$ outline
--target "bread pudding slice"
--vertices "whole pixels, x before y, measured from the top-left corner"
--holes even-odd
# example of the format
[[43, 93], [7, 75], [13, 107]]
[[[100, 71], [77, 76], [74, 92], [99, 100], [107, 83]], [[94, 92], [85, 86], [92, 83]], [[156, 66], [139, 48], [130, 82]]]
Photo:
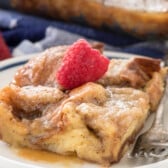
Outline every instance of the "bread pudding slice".
[[[131, 88], [117, 88], [109, 87], [105, 88], [98, 84], [92, 83], [88, 83], [69, 92], [67, 99], [63, 96], [60, 102], [57, 97], [54, 102], [48, 103], [48, 100], [54, 98], [49, 93], [50, 88], [47, 87], [39, 93], [36, 92], [37, 87], [30, 87], [29, 92], [25, 92], [25, 88], [23, 86], [18, 93], [18, 88], [11, 86], [9, 86], [3, 89], [1, 94], [0, 115], [0, 130], [3, 140], [12, 145], [31, 147], [32, 148], [44, 149], [64, 155], [74, 154], [83, 159], [104, 164], [108, 164], [119, 160], [132, 139], [141, 128], [148, 115], [149, 109], [149, 98], [147, 94], [139, 90]], [[45, 100], [41, 101], [41, 95], [48, 95]], [[34, 95], [36, 95], [35, 103], [33, 100]]]
[[[99, 80], [95, 82], [90, 82], [86, 83], [81, 86], [71, 90], [66, 90], [59, 85], [55, 79], [55, 74], [59, 67], [67, 47], [68, 46], [52, 48], [34, 58], [18, 70], [11, 83], [0, 91], [0, 133], [4, 141], [13, 146], [21, 146], [36, 149], [42, 149], [65, 155], [75, 155], [82, 159], [106, 165], [119, 161], [127, 150], [132, 141], [143, 126], [151, 110], [155, 109], [162, 95], [164, 88], [164, 77], [167, 69], [160, 67], [160, 61], [155, 59], [141, 58], [136, 58], [128, 60], [111, 60], [109, 68], [105, 75]], [[140, 84], [136, 81], [142, 81]]]

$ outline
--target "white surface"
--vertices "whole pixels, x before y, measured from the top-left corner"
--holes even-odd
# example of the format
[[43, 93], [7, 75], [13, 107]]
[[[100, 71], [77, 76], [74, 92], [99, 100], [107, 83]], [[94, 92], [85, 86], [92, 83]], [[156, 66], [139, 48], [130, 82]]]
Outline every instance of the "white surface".
[[[39, 161], [38, 162], [27, 160], [16, 155], [16, 153], [11, 150], [4, 142], [0, 141], [0, 168], [42, 168], [40, 167], [47, 168], [63, 168], [67, 167], [63, 164], [57, 163], [47, 163]], [[156, 163], [150, 164], [145, 160], [141, 159], [142, 160], [132, 159], [128, 159], [126, 155], [120, 162], [111, 166], [113, 168], [129, 168], [139, 166], [142, 168], [156, 168], [161, 167], [166, 168], [168, 164], [168, 159]], [[19, 66], [17, 66], [5, 70], [0, 72], [0, 88], [1, 88], [9, 83]], [[27, 56], [29, 57], [20, 57], [0, 62], [0, 68], [3, 68], [4, 66], [11, 65], [11, 64], [26, 60], [32, 56]], [[72, 166], [70, 167], [75, 168], [100, 168], [101, 166], [95, 164], [91, 164], [86, 162], [87, 163], [77, 164], [71, 164]], [[114, 57], [127, 58], [128, 58], [134, 55], [114, 52], [105, 52], [105, 55]], [[148, 123], [150, 122], [149, 120]]]
[[[105, 5], [118, 7], [123, 8], [130, 10], [134, 10], [150, 12], [167, 12], [168, 10], [168, 1], [166, 0], [105, 0], [103, 1]], [[100, 3], [100, 0], [99, 1]]]

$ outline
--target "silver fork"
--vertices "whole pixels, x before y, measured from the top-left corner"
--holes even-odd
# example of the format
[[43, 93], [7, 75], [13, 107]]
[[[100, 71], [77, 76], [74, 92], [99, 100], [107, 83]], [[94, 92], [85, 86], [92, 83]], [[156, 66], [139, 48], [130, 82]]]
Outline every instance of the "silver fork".
[[157, 110], [156, 113], [155, 119], [153, 123], [151, 128], [149, 130], [138, 137], [133, 149], [131, 153], [130, 154], [131, 157], [152, 157], [160, 159], [161, 158], [168, 156], [168, 131], [164, 128], [163, 123], [163, 114], [164, 110], [166, 107], [166, 98], [168, 102], [168, 75], [166, 75], [165, 85], [165, 89], [164, 94], [160, 102]]

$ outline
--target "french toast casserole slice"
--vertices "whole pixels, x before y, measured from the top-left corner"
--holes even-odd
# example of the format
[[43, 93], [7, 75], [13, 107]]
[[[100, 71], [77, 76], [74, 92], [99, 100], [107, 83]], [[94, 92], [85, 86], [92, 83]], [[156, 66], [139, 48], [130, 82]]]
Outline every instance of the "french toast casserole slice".
[[160, 66], [160, 60], [142, 57], [137, 57], [126, 60], [116, 59], [111, 60], [108, 70], [101, 79], [95, 82], [89, 82], [81, 86], [71, 90], [66, 90], [59, 86], [55, 78], [55, 74], [61, 64], [64, 54], [68, 46], [60, 46], [49, 49], [33, 58], [27, 63], [19, 69], [10, 84], [3, 88], [0, 92], [0, 133], [4, 141], [13, 146], [18, 146], [27, 147], [35, 149], [42, 149], [65, 155], [75, 155], [80, 158], [89, 161], [107, 165], [120, 160], [137, 134], [141, 129], [150, 113], [156, 109], [164, 89], [164, 79], [167, 69]]

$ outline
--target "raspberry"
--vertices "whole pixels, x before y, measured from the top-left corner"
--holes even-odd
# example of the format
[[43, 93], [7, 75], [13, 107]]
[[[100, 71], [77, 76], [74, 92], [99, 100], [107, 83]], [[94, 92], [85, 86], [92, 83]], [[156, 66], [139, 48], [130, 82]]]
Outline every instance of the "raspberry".
[[66, 89], [72, 89], [81, 85], [88, 82], [93, 82], [97, 80], [107, 71], [109, 63], [109, 59], [108, 59], [102, 55], [101, 54], [98, 50], [91, 48], [90, 44], [85, 40], [84, 39], [80, 39], [69, 47], [66, 52], [63, 59], [63, 62], [56, 75], [56, 76], [58, 83]]
[[5, 42], [1, 34], [0, 35], [0, 60], [6, 59], [11, 57], [10, 51], [9, 50], [6, 44], [5, 43]]

